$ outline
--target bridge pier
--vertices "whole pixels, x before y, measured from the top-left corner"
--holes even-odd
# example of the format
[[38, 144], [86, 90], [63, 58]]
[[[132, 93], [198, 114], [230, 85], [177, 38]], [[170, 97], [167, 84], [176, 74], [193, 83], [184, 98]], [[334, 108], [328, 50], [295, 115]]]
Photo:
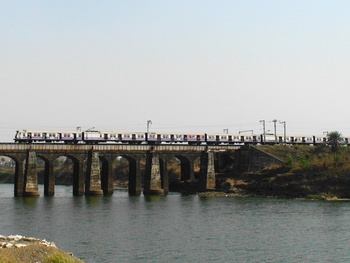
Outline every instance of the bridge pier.
[[53, 160], [49, 160], [48, 162], [45, 162], [45, 166], [44, 185], [44, 195], [47, 196], [54, 196], [55, 192], [55, 181], [53, 164]]
[[140, 195], [142, 191], [141, 178], [140, 158], [135, 158], [137, 159], [130, 159], [129, 162], [129, 178], [128, 191], [130, 195]]
[[102, 163], [101, 172], [101, 186], [104, 195], [112, 195], [114, 190], [113, 187], [113, 172], [112, 165], [113, 159], [110, 155], [104, 156], [106, 157], [101, 158]]
[[181, 161], [181, 181], [193, 181], [194, 179], [194, 164], [193, 160], [187, 160], [185, 161]]
[[80, 196], [84, 195], [85, 192], [84, 191], [85, 187], [84, 182], [85, 182], [84, 169], [84, 162], [82, 161], [78, 161], [74, 163], [74, 167], [73, 184], [73, 195], [76, 196]]
[[37, 162], [36, 153], [33, 151], [28, 151], [27, 154], [25, 170], [24, 179], [25, 177], [25, 188], [23, 194], [25, 196], [39, 196], [38, 182], [37, 173]]
[[215, 181], [215, 176], [214, 157], [214, 153], [212, 152], [202, 152], [201, 157], [200, 166], [200, 174], [201, 172], [200, 179], [200, 190], [203, 191], [214, 190], [216, 186]]
[[151, 194], [160, 195], [167, 194], [169, 190], [168, 183], [168, 178], [166, 168], [167, 166], [165, 162], [159, 158], [159, 155], [151, 153], [147, 153], [146, 158], [146, 162], [144, 188], [144, 194], [147, 195]]
[[23, 196], [24, 186], [24, 169], [23, 163], [24, 165], [24, 160], [26, 160], [26, 157], [24, 156], [22, 157], [18, 157], [18, 159], [16, 159], [15, 172], [14, 192], [14, 197]]
[[87, 169], [86, 184], [85, 195], [103, 195], [103, 191], [101, 185], [100, 163], [98, 152], [94, 152], [90, 151], [88, 158]]
[[175, 155], [176, 158], [180, 160], [181, 164], [181, 176], [180, 180], [183, 181], [192, 181], [195, 179], [194, 172], [194, 160], [193, 160], [181, 155]]

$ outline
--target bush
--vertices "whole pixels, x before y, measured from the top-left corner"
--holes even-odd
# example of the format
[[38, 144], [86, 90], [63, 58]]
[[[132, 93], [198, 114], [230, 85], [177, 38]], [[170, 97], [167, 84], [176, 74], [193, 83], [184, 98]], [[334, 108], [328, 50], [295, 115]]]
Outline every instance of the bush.
[[32, 244], [34, 245], [29, 245], [25, 247], [17, 248], [4, 248], [0, 249], [0, 263], [19, 263], [26, 262], [30, 263], [31, 262], [56, 263], [81, 263], [84, 262], [70, 255], [65, 252], [53, 247], [50, 247], [38, 244]]
[[77, 261], [76, 259], [69, 255], [68, 254], [57, 251], [47, 257], [44, 261], [44, 263], [76, 263]]
[[306, 158], [301, 158], [299, 161], [301, 168], [306, 169], [304, 170], [309, 170], [311, 168], [309, 160]]
[[294, 161], [292, 156], [291, 153], [288, 153], [286, 157], [285, 164], [286, 167], [290, 169], [292, 169], [294, 165]]

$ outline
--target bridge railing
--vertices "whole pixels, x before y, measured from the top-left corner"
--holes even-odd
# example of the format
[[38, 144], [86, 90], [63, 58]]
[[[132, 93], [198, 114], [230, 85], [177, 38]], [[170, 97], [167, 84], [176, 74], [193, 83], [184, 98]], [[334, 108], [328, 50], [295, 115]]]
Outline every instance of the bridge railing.
[[182, 145], [174, 145], [170, 144], [166, 145], [135, 145], [113, 144], [104, 144], [92, 145], [80, 144], [76, 145], [58, 144], [45, 144], [41, 143], [33, 144], [27, 144], [5, 143], [0, 143], [0, 151], [29, 151], [27, 150], [36, 151], [91, 151], [89, 150], [98, 151], [138, 151], [143, 152], [150, 151], [161, 152], [165, 151], [192, 152], [209, 151], [218, 151], [235, 150], [241, 147], [240, 146], [234, 145], [226, 145], [210, 146], [202, 145], [198, 146]]

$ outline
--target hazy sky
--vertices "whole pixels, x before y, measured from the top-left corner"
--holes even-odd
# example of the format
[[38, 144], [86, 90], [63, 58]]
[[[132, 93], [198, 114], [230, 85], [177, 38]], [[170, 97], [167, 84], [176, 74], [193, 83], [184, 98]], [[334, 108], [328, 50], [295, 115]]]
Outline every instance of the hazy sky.
[[[273, 1], [196, 0], [100, 1], [77, 0], [17, 1], [0, 0], [0, 74], [1, 98], [0, 141], [12, 141], [16, 130], [23, 129], [56, 130], [74, 130], [78, 126], [103, 130], [146, 131], [147, 120], [152, 120], [151, 131], [198, 132], [221, 132], [227, 128], [231, 134], [247, 129], [262, 134], [262, 126], [258, 120], [266, 120], [266, 130], [273, 130], [272, 120], [287, 121], [287, 134], [321, 134], [325, 131], [337, 130], [350, 137], [349, 103], [350, 88], [350, 1], [295, 0]], [[277, 133], [283, 133], [283, 125], [277, 123]]]

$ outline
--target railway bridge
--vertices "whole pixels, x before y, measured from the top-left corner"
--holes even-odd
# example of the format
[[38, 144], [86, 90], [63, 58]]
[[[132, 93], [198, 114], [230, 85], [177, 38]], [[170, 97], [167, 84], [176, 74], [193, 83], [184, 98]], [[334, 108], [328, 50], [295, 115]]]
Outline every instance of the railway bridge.
[[[210, 146], [202, 145], [198, 146], [182, 145], [139, 145], [105, 144], [90, 145], [80, 144], [75, 145], [39, 143], [35, 144], [29, 144], [1, 143], [0, 148], [0, 155], [12, 158], [15, 163], [15, 175], [14, 196], [36, 196], [40, 195], [38, 187], [37, 158], [41, 158], [45, 162], [44, 183], [44, 196], [53, 196], [55, 192], [54, 161], [61, 156], [69, 157], [73, 162], [73, 195], [77, 196], [84, 195], [113, 195], [113, 185], [112, 162], [118, 157], [125, 157], [129, 163], [129, 184], [128, 189], [130, 194], [140, 194], [143, 188], [143, 194], [167, 194], [169, 190], [167, 164], [174, 156], [181, 161], [181, 181], [195, 180], [194, 161], [200, 157], [200, 176], [199, 181], [200, 189], [204, 191], [215, 189], [215, 180], [214, 157], [216, 153], [237, 150], [239, 146], [228, 145], [220, 146]], [[145, 161], [145, 172], [142, 185], [140, 163]]]

